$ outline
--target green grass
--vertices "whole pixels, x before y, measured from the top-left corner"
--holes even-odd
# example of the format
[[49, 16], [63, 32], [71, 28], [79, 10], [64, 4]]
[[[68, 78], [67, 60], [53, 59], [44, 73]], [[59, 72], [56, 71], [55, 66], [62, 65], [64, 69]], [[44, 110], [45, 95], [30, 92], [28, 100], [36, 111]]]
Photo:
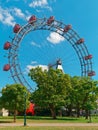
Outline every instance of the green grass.
[[85, 126], [81, 127], [74, 127], [70, 126], [72, 127], [69, 126], [65, 127], [66, 126], [62, 127], [64, 126], [60, 127], [54, 127], [56, 126], [53, 127], [49, 126], [51, 127], [47, 126], [49, 127], [43, 126], [45, 127], [40, 126], [42, 127], [0, 127], [0, 129], [5, 130], [98, 130], [98, 127], [83, 127]]
[[[89, 122], [89, 118], [88, 120], [85, 120], [85, 117], [78, 118], [72, 117], [56, 117], [58, 118], [54, 120], [50, 117], [46, 117], [36, 116], [27, 116], [27, 122], [32, 123], [88, 123]], [[12, 116], [8, 117], [1, 117], [0, 115], [0, 123], [12, 123], [13, 121], [13, 117]], [[24, 118], [23, 116], [17, 116], [17, 118], [16, 122], [19, 123], [23, 122]], [[98, 123], [98, 116], [94, 117], [93, 115], [92, 120], [93, 123]]]
[[[82, 127], [76, 126], [62, 126], [58, 127], [54, 126], [33, 126], [35, 127], [31, 126], [33, 127], [29, 126], [19, 126], [21, 127], [17, 126], [18, 127], [14, 126], [10, 126], [6, 127], [6, 123], [11, 123], [9, 124], [13, 123], [13, 118], [12, 116], [8, 117], [1, 117], [0, 115], [0, 123], [5, 123], [5, 126], [4, 127], [0, 127], [0, 129], [5, 130], [98, 130], [98, 127], [94, 126], [80, 126]], [[79, 118], [67, 117], [58, 117], [56, 118], [58, 119], [54, 120], [50, 117], [45, 117], [31, 116], [27, 116], [27, 124], [29, 123], [33, 123], [31, 124], [36, 123], [86, 123], [84, 124], [88, 123], [89, 120], [85, 120], [85, 118], [83, 117]], [[24, 123], [24, 117], [22, 116], [17, 116], [17, 121], [15, 122], [20, 123]], [[98, 123], [98, 116], [94, 117], [93, 115], [92, 120], [93, 123]]]

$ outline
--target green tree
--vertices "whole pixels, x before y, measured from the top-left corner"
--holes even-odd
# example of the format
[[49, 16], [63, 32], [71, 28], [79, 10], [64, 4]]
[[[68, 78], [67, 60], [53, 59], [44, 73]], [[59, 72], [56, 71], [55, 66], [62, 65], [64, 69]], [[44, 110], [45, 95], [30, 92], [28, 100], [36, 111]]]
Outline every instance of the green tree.
[[78, 118], [80, 114], [80, 109], [84, 109], [86, 112], [86, 118], [88, 118], [88, 112], [89, 108], [92, 109], [90, 108], [94, 109], [96, 105], [96, 101], [98, 97], [98, 86], [97, 88], [98, 82], [92, 80], [88, 77], [81, 77], [73, 76], [75, 77], [71, 77], [71, 89], [69, 89], [68, 94], [66, 97], [66, 105], [69, 111], [69, 114], [70, 116], [73, 108], [76, 109], [77, 115]]
[[97, 104], [98, 106], [97, 102], [98, 98], [98, 81], [90, 80], [88, 82], [84, 83], [84, 85], [86, 89], [83, 102], [82, 106], [84, 110], [85, 108], [86, 114], [86, 119], [88, 119], [88, 115], [91, 119], [90, 115], [90, 111], [96, 109], [97, 109]]
[[[3, 88], [1, 93], [2, 93], [1, 97], [0, 98], [0, 102], [2, 107], [4, 107], [4, 108], [9, 110], [10, 111], [14, 113], [14, 122], [16, 122], [16, 112], [19, 111], [23, 111], [24, 110], [25, 98], [28, 99], [25, 101], [27, 101], [26, 105], [27, 103], [27, 107], [29, 102], [28, 100], [30, 96], [30, 94], [27, 90], [27, 88], [19, 84], [13, 84], [11, 85], [5, 85], [7, 86]], [[25, 96], [26, 93], [26, 98]]]
[[80, 88], [80, 84], [79, 81], [80, 77], [76, 76], [73, 77], [71, 77], [71, 86], [67, 92], [67, 95], [65, 100], [66, 102], [66, 106], [68, 114], [68, 116], [72, 116], [73, 114], [72, 110], [77, 108], [75, 107], [78, 105], [77, 109], [78, 107], [79, 109], [79, 100], [80, 102], [79, 97], [80, 92], [78, 92]]
[[65, 104], [65, 99], [64, 101], [65, 97], [67, 88], [69, 88], [71, 86], [70, 81], [70, 76], [66, 74], [65, 74], [60, 70], [59, 69], [55, 70], [51, 68], [47, 71], [46, 70], [44, 71], [39, 67], [31, 69], [29, 75], [33, 81], [35, 81], [37, 84], [37, 90], [33, 93], [33, 97], [35, 104], [38, 104], [40, 106], [44, 106], [49, 107], [50, 110], [53, 118], [54, 120], [56, 117], [56, 113], [55, 111], [57, 107]]

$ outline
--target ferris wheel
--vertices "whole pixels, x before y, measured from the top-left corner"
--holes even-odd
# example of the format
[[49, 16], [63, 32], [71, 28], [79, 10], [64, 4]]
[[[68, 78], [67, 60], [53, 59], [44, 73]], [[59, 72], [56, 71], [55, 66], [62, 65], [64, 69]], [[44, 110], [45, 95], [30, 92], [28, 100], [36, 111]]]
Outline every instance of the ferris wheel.
[[[16, 83], [19, 83], [29, 88], [30, 89], [32, 89], [32, 86], [26, 77], [26, 75], [23, 71], [23, 65], [21, 65], [21, 61], [24, 64], [26, 60], [28, 63], [29, 57], [32, 57], [34, 63], [36, 60], [39, 65], [43, 64], [49, 67], [53, 67], [62, 69], [64, 71], [62, 72], [68, 73], [79, 70], [79, 72], [78, 72], [80, 76], [89, 76], [91, 77], [95, 75], [95, 71], [93, 71], [92, 66], [92, 56], [89, 52], [84, 42], [84, 39], [82, 38], [73, 30], [71, 25], [69, 24], [65, 24], [60, 21], [58, 21], [53, 17], [55, 16], [51, 16], [48, 18], [38, 18], [34, 15], [32, 15], [28, 21], [27, 25], [21, 26], [19, 24], [15, 24], [14, 28], [13, 29], [14, 36], [11, 40], [9, 43], [9, 41], [5, 42], [4, 46], [4, 50], [8, 50], [8, 63], [4, 65], [3, 69], [4, 71], [8, 71], [9, 70], [11, 74], [11, 76]], [[56, 38], [56, 35], [60, 36], [63, 40], [63, 43], [61, 44], [49, 44], [49, 46], [45, 40], [42, 44], [35, 44], [35, 42], [31, 43], [36, 46], [36, 49], [27, 46], [27, 47], [21, 50], [22, 49], [20, 48], [25, 46], [20, 43], [24, 42], [28, 44], [32, 38], [34, 39], [33, 35], [36, 33], [36, 38], [41, 39], [39, 38], [36, 32], [38, 31], [39, 34], [41, 34], [42, 40], [44, 36], [47, 37], [48, 41], [48, 43], [51, 37], [52, 36], [48, 37], [47, 30], [50, 34], [50, 32], [54, 33], [54, 34]], [[76, 60], [78, 64], [75, 65], [71, 64], [67, 65], [66, 55], [73, 51], [72, 50], [75, 52], [70, 56], [69, 55], [70, 58], [75, 57]], [[21, 53], [22, 54], [26, 54], [24, 55], [26, 56], [22, 55], [20, 59], [20, 51]], [[28, 40], [24, 37], [28, 36], [29, 38], [29, 40]], [[67, 45], [70, 49], [66, 51]], [[28, 55], [26, 55], [27, 51], [29, 48], [28, 53], [29, 51]], [[54, 43], [56, 39], [54, 37]], [[67, 69], [68, 68], [66, 66], [71, 67]], [[73, 69], [69, 69], [72, 67], [73, 67]], [[74, 68], [76, 67], [77, 69], [75, 70]], [[72, 58], [70, 61], [72, 62]], [[31, 33], [32, 31], [33, 33], [33, 34]], [[66, 41], [67, 43], [67, 44], [65, 43]], [[66, 65], [65, 66], [65, 67], [62, 66]], [[42, 48], [40, 47], [43, 46]], [[37, 60], [38, 57], [38, 62]], [[47, 46], [47, 50], [46, 48]], [[42, 49], [43, 47], [43, 51]], [[51, 57], [50, 55], [51, 53]]]

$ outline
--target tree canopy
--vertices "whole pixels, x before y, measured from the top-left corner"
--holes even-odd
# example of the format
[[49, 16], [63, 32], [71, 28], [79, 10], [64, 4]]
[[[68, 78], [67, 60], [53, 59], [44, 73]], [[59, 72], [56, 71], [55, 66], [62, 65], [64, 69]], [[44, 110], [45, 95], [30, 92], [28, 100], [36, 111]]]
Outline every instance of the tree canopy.
[[65, 101], [65, 96], [68, 88], [69, 89], [71, 87], [70, 78], [70, 76], [66, 74], [65, 74], [60, 70], [59, 69], [55, 70], [51, 68], [47, 71], [46, 70], [44, 71], [39, 67], [38, 67], [34, 69], [31, 69], [29, 75], [33, 81], [35, 81], [37, 84], [37, 89], [33, 94], [33, 98], [35, 103], [41, 106], [45, 106], [50, 108], [52, 115], [53, 118], [56, 118], [55, 108], [58, 106], [64, 105]]
[[91, 105], [93, 110], [97, 104], [96, 99], [97, 101], [98, 95], [98, 86], [97, 88], [98, 82], [93, 80], [92, 80], [88, 77], [83, 77], [73, 76], [75, 77], [71, 77], [71, 88], [68, 92], [68, 94], [66, 98], [66, 107], [67, 105], [69, 112], [70, 110], [69, 115], [71, 115], [71, 112], [73, 108], [76, 109], [77, 113], [77, 116], [79, 116], [80, 109], [85, 110], [87, 110], [88, 112], [89, 108], [87, 107], [89, 102], [90, 107]]
[[23, 111], [24, 110], [25, 98], [27, 99], [26, 102], [27, 100], [27, 107], [29, 102], [28, 102], [28, 98], [29, 100], [30, 95], [26, 88], [26, 87], [23, 86], [19, 84], [13, 84], [11, 85], [6, 85], [2, 90], [2, 95], [0, 99], [1, 107], [5, 107], [3, 108], [10, 110], [8, 111], [14, 112], [14, 121], [16, 121], [16, 111]]
[[[31, 79], [37, 83], [37, 88], [35, 92], [33, 92], [32, 97], [35, 103], [36, 104], [43, 107], [49, 107], [51, 111], [53, 118], [57, 118], [56, 117], [55, 111], [56, 107], [64, 105], [66, 108], [68, 113], [70, 113], [67, 115], [71, 115], [72, 111], [72, 109], [75, 109], [77, 113], [78, 118], [79, 117], [81, 109], [86, 111], [87, 113], [89, 109], [93, 109], [97, 106], [97, 102], [96, 101], [98, 98], [98, 89], [97, 84], [98, 86], [98, 81], [91, 80], [89, 77], [82, 77], [76, 76], [72, 77], [67, 74], [64, 74], [61, 70], [57, 69], [55, 70], [52, 68], [51, 67], [48, 71], [46, 70], [43, 71], [40, 67], [38, 67], [30, 70], [29, 77], [30, 75]], [[88, 114], [87, 115], [88, 117]]]

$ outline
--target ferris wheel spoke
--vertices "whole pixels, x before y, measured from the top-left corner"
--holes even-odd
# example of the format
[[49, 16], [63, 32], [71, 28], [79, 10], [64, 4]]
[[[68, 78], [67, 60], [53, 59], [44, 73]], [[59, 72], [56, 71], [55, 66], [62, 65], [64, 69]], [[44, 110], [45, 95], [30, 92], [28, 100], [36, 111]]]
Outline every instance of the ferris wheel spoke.
[[[40, 31], [40, 37], [38, 37], [41, 41], [42, 38], [43, 42], [42, 44], [42, 42], [37, 44], [36, 43], [33, 43], [33, 44], [32, 47], [33, 53], [32, 51], [27, 54], [27, 57], [30, 53], [31, 54], [30, 56], [32, 61], [36, 61], [36, 65], [46, 65], [51, 64], [56, 64], [58, 60], [62, 60], [61, 61], [64, 66], [72, 67], [74, 67], [70, 65], [76, 62], [78, 69], [80, 66], [80, 72], [81, 76], [89, 76], [91, 77], [95, 75], [95, 73], [92, 69], [92, 56], [89, 52], [84, 42], [84, 39], [82, 38], [73, 30], [71, 25], [64, 24], [63, 22], [55, 20], [56, 19], [52, 16], [49, 16], [51, 17], [47, 19], [46, 17], [40, 19], [33, 15], [29, 20], [27, 24], [23, 26], [21, 26], [18, 24], [15, 25], [14, 30], [15, 35], [11, 42], [12, 43], [7, 42], [5, 43], [4, 48], [5, 50], [9, 50], [8, 57], [9, 64], [5, 65], [4, 70], [6, 71], [10, 70], [12, 78], [13, 78], [15, 82], [21, 83], [22, 85], [26, 86], [34, 91], [34, 90], [27, 80], [23, 72], [25, 70], [21, 68], [21, 66], [19, 58], [19, 52], [24, 50], [19, 50], [20, 44], [25, 38], [25, 36], [31, 33], [32, 32]], [[47, 38], [53, 32], [57, 34], [65, 40], [60, 43], [61, 44], [53, 43], [49, 43], [52, 41], [48, 41]], [[74, 52], [70, 53], [71, 51], [67, 49], [66, 45], [67, 46], [69, 46], [69, 43]], [[51, 32], [50, 34], [46, 35], [48, 33], [42, 33], [43, 31], [47, 31]], [[35, 38], [33, 36], [33, 42], [34, 42], [34, 38], [35, 39], [40, 40], [37, 39], [37, 34]], [[31, 42], [31, 39], [30, 39], [26, 41], [27, 43]], [[30, 43], [27, 48], [29, 48], [31, 51]], [[28, 57], [27, 61], [31, 62]], [[43, 38], [45, 35], [45, 40], [43, 40]], [[52, 63], [50, 62], [54, 62], [55, 63], [50, 64]], [[25, 68], [26, 66], [28, 64], [25, 64]], [[68, 42], [67, 44], [64, 42]], [[25, 63], [24, 59], [23, 62]], [[61, 51], [64, 50], [64, 52]], [[23, 58], [24, 57], [20, 58], [23, 59]], [[74, 54], [74, 58], [73, 56]]]

